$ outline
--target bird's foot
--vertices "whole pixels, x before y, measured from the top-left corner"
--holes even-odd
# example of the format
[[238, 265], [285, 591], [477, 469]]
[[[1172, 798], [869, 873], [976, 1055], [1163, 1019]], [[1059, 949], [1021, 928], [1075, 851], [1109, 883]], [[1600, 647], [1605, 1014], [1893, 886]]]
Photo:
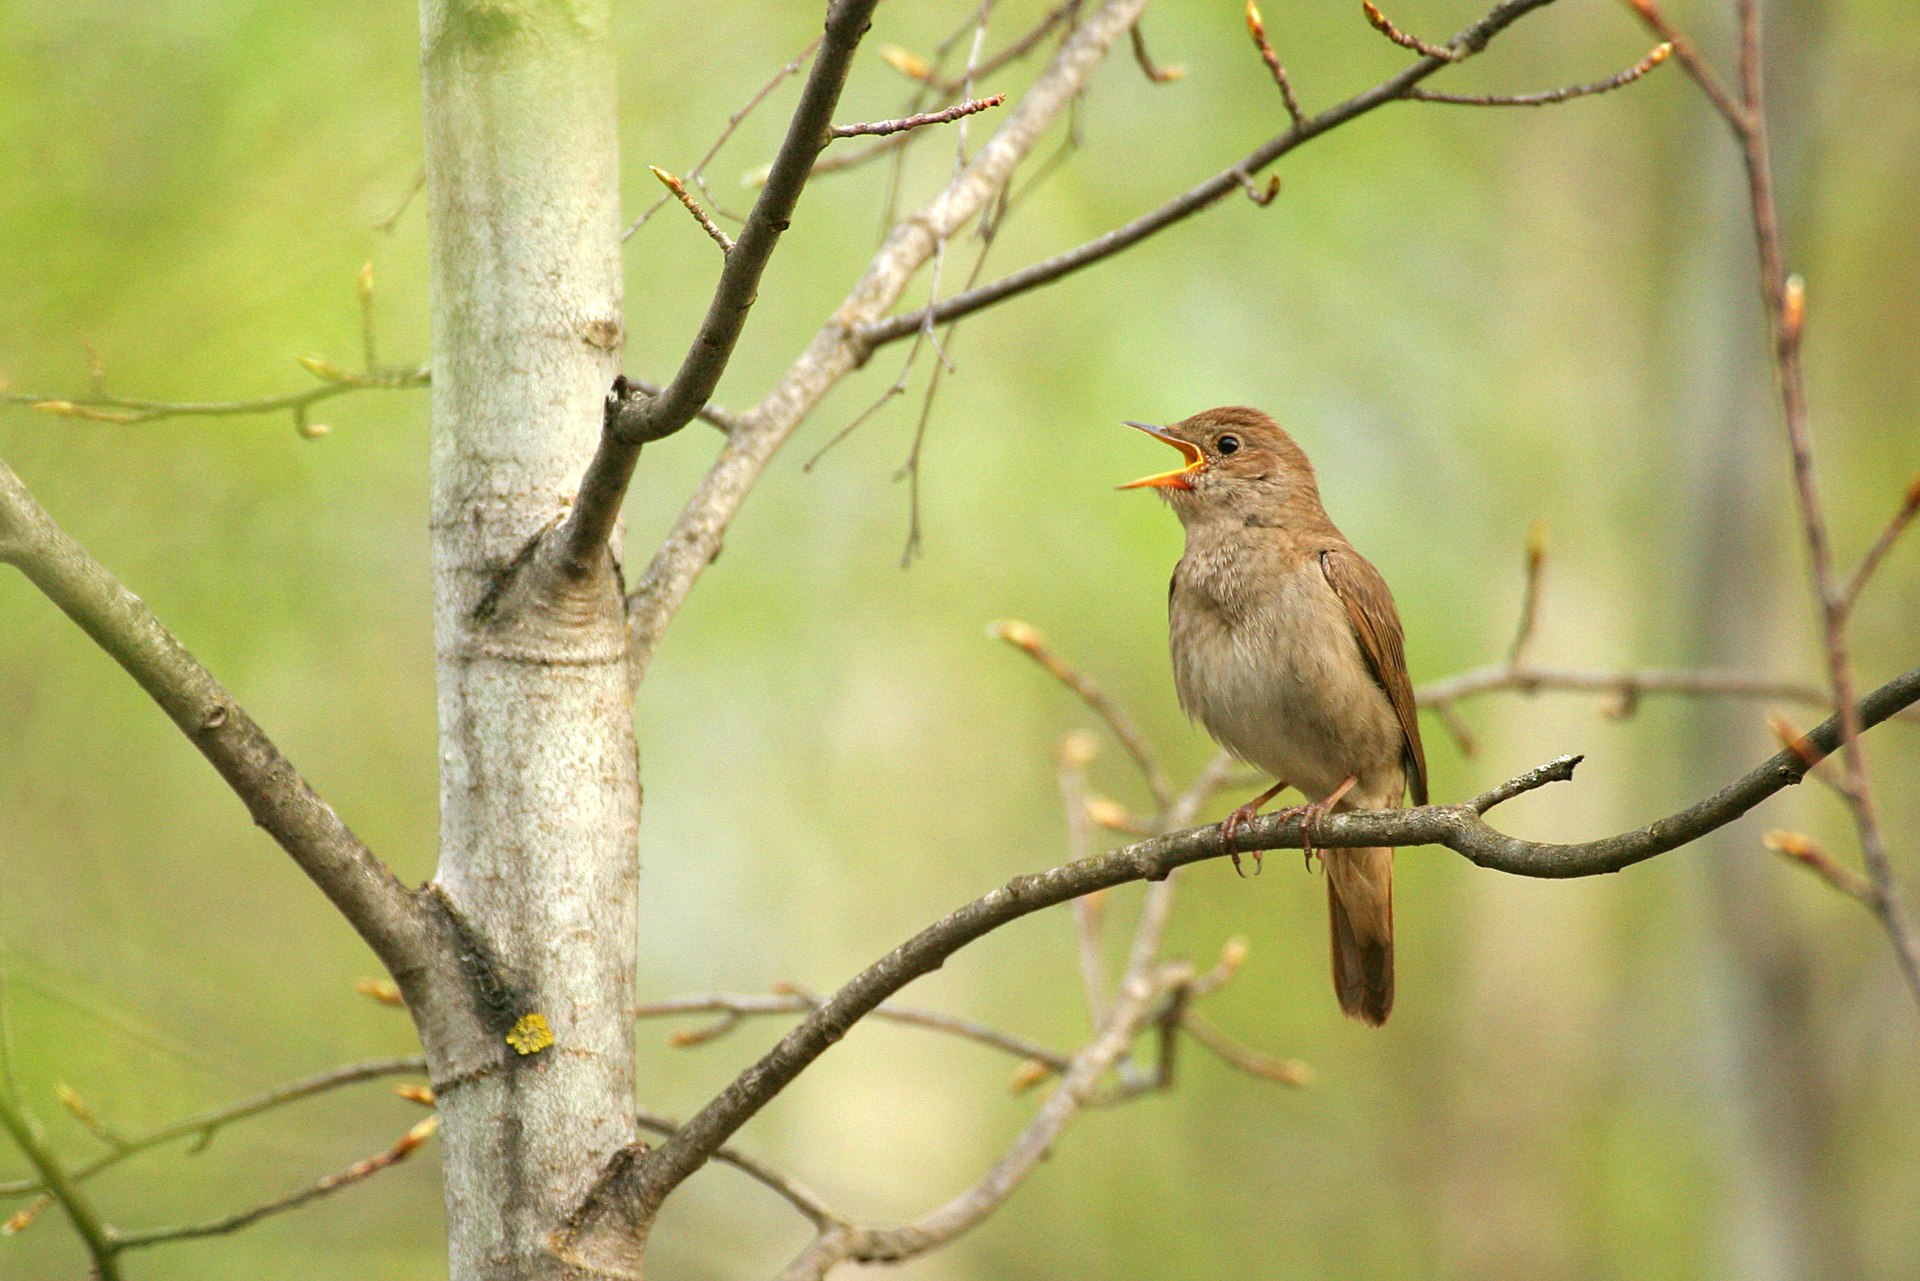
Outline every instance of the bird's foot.
[[[1222, 846], [1227, 847], [1234, 869], [1243, 879], [1246, 875], [1242, 866], [1240, 853], [1230, 848], [1232, 840], [1238, 829], [1258, 816], [1259, 807], [1266, 798], [1262, 797], [1237, 807], [1224, 818], [1220, 825], [1220, 837]], [[1251, 851], [1254, 862], [1256, 876], [1263, 868], [1263, 851]]]
[[[1269, 801], [1288, 785], [1283, 779], [1250, 801], [1236, 808], [1227, 815], [1220, 824], [1220, 836], [1222, 847], [1227, 849], [1236, 872], [1244, 878], [1246, 874], [1242, 868], [1239, 852], [1230, 848], [1232, 840], [1237, 830], [1257, 817], [1260, 807]], [[1261, 871], [1264, 851], [1255, 850], [1253, 854], [1256, 876]]]
[[1313, 860], [1319, 852], [1314, 843], [1318, 824], [1332, 808], [1325, 802], [1310, 802], [1289, 807], [1275, 813], [1274, 817], [1287, 821], [1300, 820], [1303, 839], [1302, 849], [1304, 866], [1310, 873], [1313, 865]]

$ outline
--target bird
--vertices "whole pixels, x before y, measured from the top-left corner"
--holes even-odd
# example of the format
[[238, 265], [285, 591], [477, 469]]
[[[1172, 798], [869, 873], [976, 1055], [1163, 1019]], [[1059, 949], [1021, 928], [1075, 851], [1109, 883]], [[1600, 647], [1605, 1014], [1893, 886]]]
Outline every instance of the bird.
[[[1308, 799], [1284, 813], [1303, 818], [1310, 866], [1313, 829], [1328, 812], [1400, 807], [1408, 791], [1417, 806], [1427, 802], [1427, 771], [1397, 609], [1383, 576], [1346, 539], [1324, 511], [1313, 466], [1293, 438], [1265, 413], [1242, 405], [1210, 409], [1166, 427], [1127, 422], [1181, 452], [1183, 466], [1118, 487], [1155, 489], [1184, 526], [1185, 548], [1168, 585], [1169, 644], [1179, 704], [1220, 746], [1277, 780], [1271, 788], [1230, 813], [1220, 826], [1222, 843], [1289, 784]], [[1343, 1013], [1375, 1027], [1385, 1022], [1394, 1000], [1392, 849], [1357, 848], [1320, 851], [1328, 892], [1334, 988]]]

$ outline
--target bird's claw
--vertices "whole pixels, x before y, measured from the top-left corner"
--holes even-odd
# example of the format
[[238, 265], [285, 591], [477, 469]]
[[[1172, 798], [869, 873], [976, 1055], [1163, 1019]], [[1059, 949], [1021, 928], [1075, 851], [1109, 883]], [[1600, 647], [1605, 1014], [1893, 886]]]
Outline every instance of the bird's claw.
[[[1232, 840], [1239, 828], [1258, 816], [1258, 802], [1240, 806], [1229, 813], [1220, 823], [1220, 837], [1222, 846], [1227, 847], [1234, 869], [1243, 879], [1246, 875], [1242, 867], [1240, 851], [1230, 849]], [[1256, 850], [1251, 852], [1254, 860], [1255, 876], [1263, 869], [1263, 851]]]
[[1307, 870], [1311, 871], [1313, 858], [1320, 853], [1315, 844], [1318, 824], [1331, 811], [1332, 806], [1325, 801], [1299, 804], [1277, 812], [1274, 816], [1286, 821], [1297, 819], [1301, 821], [1303, 864]]

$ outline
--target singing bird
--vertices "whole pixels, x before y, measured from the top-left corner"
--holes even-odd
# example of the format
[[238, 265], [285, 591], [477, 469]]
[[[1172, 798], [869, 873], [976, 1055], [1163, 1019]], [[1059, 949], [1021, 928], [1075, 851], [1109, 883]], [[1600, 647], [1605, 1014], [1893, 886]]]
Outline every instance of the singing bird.
[[[1308, 457], [1274, 419], [1252, 408], [1222, 406], [1164, 428], [1129, 422], [1182, 453], [1185, 465], [1120, 487], [1157, 489], [1183, 523], [1186, 546], [1169, 586], [1169, 638], [1180, 706], [1224, 748], [1277, 779], [1273, 787], [1231, 813], [1221, 827], [1223, 841], [1289, 784], [1309, 799], [1290, 812], [1304, 815], [1308, 832], [1329, 811], [1398, 807], [1409, 789], [1415, 804], [1426, 804], [1426, 769], [1397, 610], [1385, 581], [1327, 517]], [[1322, 850], [1329, 900], [1334, 986], [1344, 1013], [1374, 1026], [1385, 1022], [1394, 1000], [1391, 848]]]

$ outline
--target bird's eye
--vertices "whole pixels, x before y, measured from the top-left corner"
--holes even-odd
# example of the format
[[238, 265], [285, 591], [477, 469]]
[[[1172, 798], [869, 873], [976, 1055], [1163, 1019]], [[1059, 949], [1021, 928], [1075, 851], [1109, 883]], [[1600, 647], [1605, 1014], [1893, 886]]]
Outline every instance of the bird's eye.
[[1241, 443], [1237, 437], [1232, 435], [1223, 435], [1216, 441], [1216, 449], [1222, 455], [1231, 455], [1240, 449]]

